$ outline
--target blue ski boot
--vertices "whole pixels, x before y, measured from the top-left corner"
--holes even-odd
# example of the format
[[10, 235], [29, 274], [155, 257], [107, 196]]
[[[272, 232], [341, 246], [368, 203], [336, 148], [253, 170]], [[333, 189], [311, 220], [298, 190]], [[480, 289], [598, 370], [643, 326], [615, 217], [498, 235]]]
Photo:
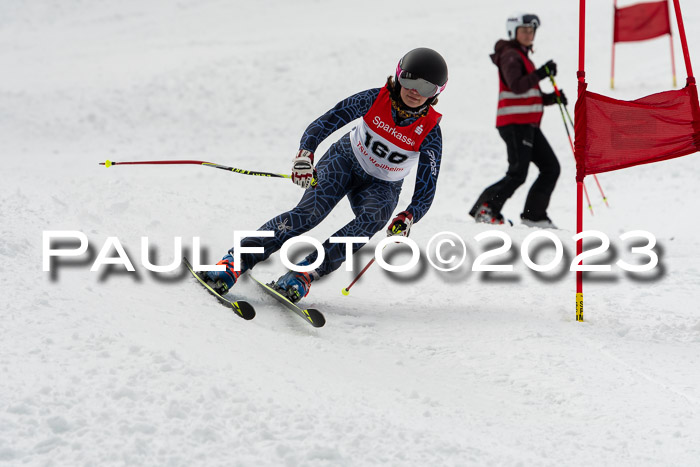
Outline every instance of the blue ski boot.
[[301, 272], [289, 271], [276, 281], [276, 288], [292, 302], [296, 303], [300, 300], [308, 295], [311, 283], [314, 279], [313, 273], [307, 272]]
[[243, 263], [240, 271], [235, 271], [233, 258], [231, 254], [226, 254], [216, 265], [225, 265], [226, 269], [223, 271], [206, 271], [206, 277], [210, 279], [212, 288], [221, 295], [226, 294], [235, 283], [240, 275], [247, 270], [247, 269]]

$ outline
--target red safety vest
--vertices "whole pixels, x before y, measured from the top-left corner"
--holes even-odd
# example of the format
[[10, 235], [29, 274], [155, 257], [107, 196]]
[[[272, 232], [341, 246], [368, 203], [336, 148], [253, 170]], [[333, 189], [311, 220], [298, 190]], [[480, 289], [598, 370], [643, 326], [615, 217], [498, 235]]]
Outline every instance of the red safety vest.
[[350, 137], [354, 154], [363, 169], [369, 174], [382, 180], [391, 181], [401, 180], [407, 176], [412, 168], [419, 163], [420, 147], [423, 141], [430, 132], [441, 120], [441, 115], [430, 106], [427, 115], [419, 118], [408, 126], [399, 126], [393, 121], [390, 92], [385, 85], [381, 90], [368, 112], [364, 115], [358, 125], [351, 130]]
[[[499, 95], [496, 124], [496, 128], [511, 124], [532, 124], [539, 125], [543, 114], [543, 103], [542, 94], [538, 84], [522, 94], [516, 94], [505, 84], [499, 71]], [[535, 71], [535, 66], [524, 53], [516, 49], [521, 56], [528, 74]]]

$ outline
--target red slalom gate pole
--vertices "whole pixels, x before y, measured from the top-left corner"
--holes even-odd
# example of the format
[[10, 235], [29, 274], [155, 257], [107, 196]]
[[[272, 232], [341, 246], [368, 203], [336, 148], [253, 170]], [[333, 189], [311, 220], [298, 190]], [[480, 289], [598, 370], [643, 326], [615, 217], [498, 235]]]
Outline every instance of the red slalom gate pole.
[[[576, 322], [584, 322], [583, 309], [583, 274], [579, 269], [576, 273]], [[583, 229], [583, 218], [581, 205], [582, 201], [581, 193], [585, 187], [582, 181], [577, 183], [577, 207], [576, 211], [577, 215], [577, 235], [581, 233]], [[576, 243], [576, 254], [578, 258], [582, 253], [582, 240], [580, 237]], [[578, 264], [583, 263], [580, 260]]]
[[[612, 48], [611, 57], [612, 55], [611, 65], [610, 88], [614, 90], [614, 80], [615, 58], [615, 35], [613, 34]], [[616, 18], [617, 12], [617, 0], [614, 0], [613, 11], [613, 31], [615, 31], [615, 27], [617, 22]]]
[[[579, 64], [577, 74], [579, 90], [579, 96], [585, 84], [585, 5], [585, 0], [579, 0]], [[583, 293], [583, 275], [582, 271], [576, 271], [575, 317], [577, 322], [584, 322]], [[586, 175], [577, 173], [577, 204], [576, 209], [577, 229], [577, 235], [581, 233], [583, 229], [582, 200], [582, 193], [584, 189], [583, 179]], [[576, 243], [576, 252], [578, 258], [582, 252], [582, 238], [579, 238]], [[579, 260], [580, 265], [583, 260]]]
[[[569, 113], [567, 108], [562, 103], [560, 99], [561, 95], [553, 76], [550, 73], [549, 77], [555, 91], [557, 97], [557, 101], [560, 107], [560, 111], [564, 109], [571, 125], [572, 129], [575, 129], [574, 123]], [[609, 207], [609, 203], [600, 183], [595, 173], [593, 177], [596, 183], [602, 198], [605, 203], [607, 207]], [[564, 123], [573, 153], [575, 154], [574, 147], [569, 131], [566, 121]], [[592, 207], [587, 191], [584, 184], [584, 189], [588, 203], [589, 209], [591, 210], [591, 214], [593, 214]], [[562, 111], [562, 119], [563, 117], [563, 113]]]
[[673, 0], [674, 8], [675, 13], [677, 22], [677, 26], [679, 30], [679, 36], [684, 57], [685, 64], [688, 78], [694, 77], [686, 38], [684, 24], [682, 19], [682, 15], [680, 7], [679, 0]]

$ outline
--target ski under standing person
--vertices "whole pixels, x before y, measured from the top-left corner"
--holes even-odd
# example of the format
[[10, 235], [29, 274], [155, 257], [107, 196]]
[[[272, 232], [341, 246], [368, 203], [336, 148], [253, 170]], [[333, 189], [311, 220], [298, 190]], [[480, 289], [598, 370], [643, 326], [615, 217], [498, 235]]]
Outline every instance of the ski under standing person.
[[[491, 58], [499, 73], [499, 95], [496, 126], [507, 147], [508, 167], [505, 177], [484, 190], [470, 211], [470, 215], [478, 222], [493, 224], [505, 224], [501, 211], [505, 203], [526, 180], [531, 161], [539, 170], [539, 175], [529, 191], [521, 217], [522, 223], [532, 227], [555, 228], [547, 213], [550, 199], [560, 173], [560, 165], [552, 149], [540, 129], [543, 107], [557, 102], [555, 93], [543, 94], [538, 84], [540, 80], [556, 75], [557, 65], [551, 60], [537, 69], [528, 56], [531, 51], [536, 31], [541, 23], [535, 14], [518, 14], [509, 17], [506, 24], [509, 40], [498, 40]], [[560, 90], [562, 104], [567, 105], [567, 99]]]
[[[292, 181], [306, 190], [296, 207], [271, 219], [257, 230], [274, 232], [274, 237], [247, 237], [241, 241], [241, 247], [263, 247], [263, 253], [242, 253], [239, 268], [234, 263], [233, 248], [217, 264], [226, 266], [225, 271], [208, 271], [212, 286], [223, 295], [234, 285], [240, 276], [281, 248], [284, 242], [307, 232], [319, 224], [344, 197], [348, 196], [355, 218], [335, 233], [332, 237], [371, 237], [389, 224], [386, 234], [407, 236], [412, 225], [426, 214], [433, 201], [441, 161], [442, 137], [439, 125], [442, 116], [433, 109], [439, 95], [445, 88], [448, 76], [446, 62], [440, 54], [429, 48], [417, 48], [404, 55], [398, 63], [394, 76], [389, 76], [385, 86], [360, 92], [345, 99], [309, 125], [302, 136], [299, 149], [292, 162]], [[323, 242], [325, 256], [320, 265], [310, 272], [289, 271], [276, 281], [276, 289], [295, 302], [306, 296], [313, 281], [336, 270], [346, 260], [346, 244]], [[392, 214], [398, 203], [403, 181], [415, 165], [418, 169], [411, 203], [392, 219]], [[359, 118], [359, 124], [333, 144], [314, 167], [314, 152], [322, 141], [339, 128]], [[299, 266], [309, 266], [317, 260], [318, 254], [315, 250], [301, 262]], [[352, 245], [353, 252], [359, 250], [363, 244]]]

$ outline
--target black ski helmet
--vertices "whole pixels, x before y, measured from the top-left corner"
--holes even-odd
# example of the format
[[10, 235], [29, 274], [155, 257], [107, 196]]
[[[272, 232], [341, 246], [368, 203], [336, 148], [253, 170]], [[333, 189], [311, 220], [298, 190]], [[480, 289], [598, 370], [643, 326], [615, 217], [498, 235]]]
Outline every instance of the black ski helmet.
[[440, 93], [448, 81], [448, 72], [447, 65], [443, 57], [437, 52], [429, 48], [416, 48], [405, 54], [398, 63], [396, 80], [398, 81], [400, 70], [409, 73], [416, 78], [421, 78], [433, 84], [437, 85]]

